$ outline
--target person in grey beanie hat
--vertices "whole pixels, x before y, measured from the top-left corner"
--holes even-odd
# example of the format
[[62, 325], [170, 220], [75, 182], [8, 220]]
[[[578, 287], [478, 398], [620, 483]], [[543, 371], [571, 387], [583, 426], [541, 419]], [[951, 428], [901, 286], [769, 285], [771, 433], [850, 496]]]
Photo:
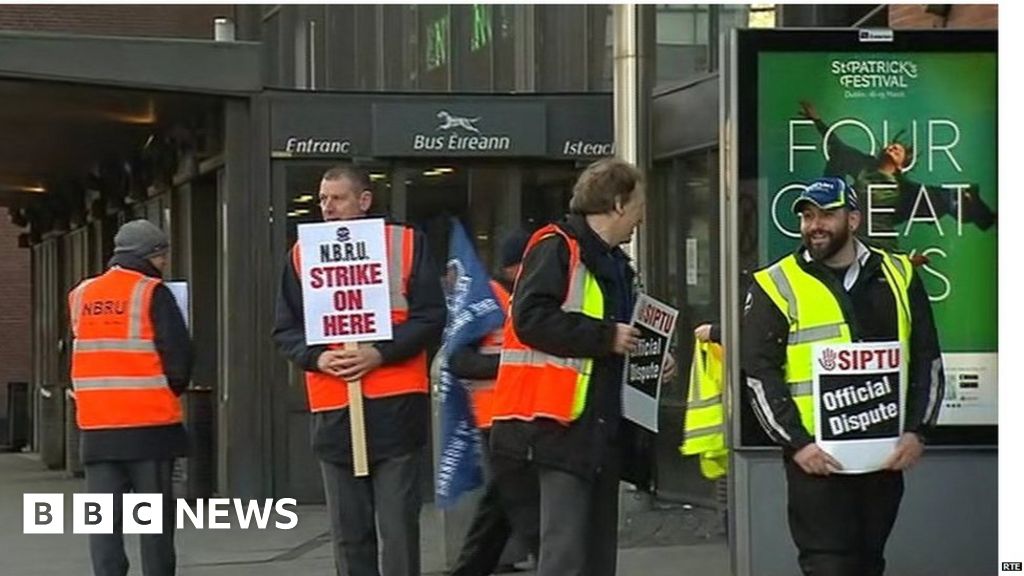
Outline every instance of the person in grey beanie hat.
[[114, 254], [130, 256], [149, 261], [163, 273], [166, 262], [166, 255], [169, 249], [169, 240], [167, 234], [156, 225], [145, 219], [136, 219], [128, 222], [121, 226], [114, 238]]
[[122, 493], [161, 493], [163, 506], [162, 533], [140, 535], [140, 546], [143, 574], [169, 576], [175, 573], [173, 468], [175, 459], [186, 454], [188, 444], [179, 398], [189, 384], [192, 367], [191, 341], [186, 324], [170, 290], [161, 280], [167, 263], [169, 239], [160, 228], [145, 220], [135, 220], [125, 223], [114, 236], [114, 253], [106, 273], [84, 280], [69, 294], [69, 316], [74, 339], [71, 374], [74, 391], [76, 421], [81, 431], [80, 453], [85, 472], [86, 492], [114, 495], [113, 534], [91, 534], [88, 540], [94, 576], [124, 576], [129, 571], [129, 560], [125, 553], [122, 520]]

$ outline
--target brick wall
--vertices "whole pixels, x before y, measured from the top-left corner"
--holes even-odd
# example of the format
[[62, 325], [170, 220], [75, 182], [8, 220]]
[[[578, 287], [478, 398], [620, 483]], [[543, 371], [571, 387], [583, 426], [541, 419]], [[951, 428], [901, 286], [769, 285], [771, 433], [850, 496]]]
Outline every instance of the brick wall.
[[30, 250], [18, 248], [17, 237], [22, 230], [9, 223], [4, 210], [0, 219], [0, 419], [5, 418], [7, 411], [7, 381], [30, 381], [32, 373], [31, 351], [31, 283]]
[[998, 29], [998, 7], [993, 3], [983, 5], [950, 5], [947, 19], [939, 16], [926, 12], [926, 5], [894, 5], [889, 7], [889, 26], [894, 29], [923, 28], [958, 28], [981, 29]]
[[205, 39], [213, 39], [213, 21], [215, 17], [234, 17], [235, 7], [230, 5], [0, 5], [0, 30], [36, 31], [108, 36], [171, 37]]

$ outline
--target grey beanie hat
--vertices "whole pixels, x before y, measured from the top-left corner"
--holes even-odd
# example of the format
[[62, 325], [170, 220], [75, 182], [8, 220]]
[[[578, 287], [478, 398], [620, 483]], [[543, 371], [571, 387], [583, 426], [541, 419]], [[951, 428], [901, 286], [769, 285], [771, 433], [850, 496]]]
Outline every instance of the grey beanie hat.
[[142, 258], [150, 258], [167, 252], [169, 248], [169, 241], [165, 232], [149, 221], [144, 219], [138, 219], [124, 223], [114, 237], [114, 254], [130, 254]]

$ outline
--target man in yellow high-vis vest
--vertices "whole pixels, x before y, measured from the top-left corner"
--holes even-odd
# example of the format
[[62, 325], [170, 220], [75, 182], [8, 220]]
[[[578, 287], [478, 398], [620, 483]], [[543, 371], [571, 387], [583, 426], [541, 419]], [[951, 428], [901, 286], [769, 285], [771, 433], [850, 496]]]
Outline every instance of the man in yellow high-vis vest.
[[[816, 576], [880, 576], [885, 571], [884, 548], [896, 517], [904, 488], [902, 471], [914, 465], [922, 455], [925, 434], [936, 421], [943, 392], [944, 373], [929, 299], [907, 256], [865, 246], [854, 236], [863, 219], [855, 192], [843, 179], [831, 177], [812, 181], [792, 206], [801, 218], [802, 247], [756, 274], [744, 307], [741, 359], [752, 408], [765, 432], [783, 448], [787, 484], [789, 524], [803, 573]], [[902, 434], [880, 471], [855, 474], [843, 472], [841, 463], [815, 442], [815, 412], [812, 389], [812, 351], [815, 344], [841, 344], [898, 341], [903, 356]]]

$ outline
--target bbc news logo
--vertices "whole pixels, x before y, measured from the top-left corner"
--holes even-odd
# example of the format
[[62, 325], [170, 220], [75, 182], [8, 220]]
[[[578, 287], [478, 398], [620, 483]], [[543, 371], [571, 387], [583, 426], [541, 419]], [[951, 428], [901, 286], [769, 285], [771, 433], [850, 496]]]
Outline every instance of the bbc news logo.
[[[292, 530], [298, 525], [298, 517], [293, 509], [297, 503], [295, 499], [288, 498], [277, 500], [266, 499], [262, 501], [222, 498], [196, 499], [194, 506], [184, 499], [177, 499], [175, 512], [176, 528], [180, 530], [189, 525], [197, 529], [230, 529], [232, 512], [239, 528], [248, 529], [252, 525], [261, 530], [268, 529], [274, 517], [273, 527], [282, 530]], [[23, 534], [63, 534], [65, 527], [65, 495], [61, 493], [25, 493], [23, 497]], [[90, 493], [72, 495], [72, 534], [110, 534], [114, 532], [115, 503], [113, 494]], [[121, 516], [122, 532], [126, 534], [159, 534], [163, 532], [164, 496], [158, 493], [126, 493], [121, 496], [122, 510]]]

